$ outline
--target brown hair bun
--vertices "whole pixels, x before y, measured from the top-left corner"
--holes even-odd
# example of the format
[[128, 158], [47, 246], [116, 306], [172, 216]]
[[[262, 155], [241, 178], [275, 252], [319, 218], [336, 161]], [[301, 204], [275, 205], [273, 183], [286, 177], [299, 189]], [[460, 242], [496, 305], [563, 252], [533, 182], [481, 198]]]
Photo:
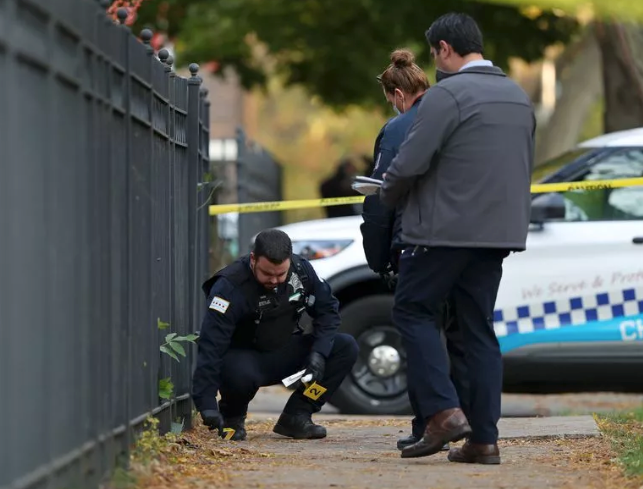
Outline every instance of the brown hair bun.
[[400, 49], [393, 51], [390, 57], [391, 62], [398, 68], [411, 67], [415, 61], [415, 57], [411, 51], [404, 49]]

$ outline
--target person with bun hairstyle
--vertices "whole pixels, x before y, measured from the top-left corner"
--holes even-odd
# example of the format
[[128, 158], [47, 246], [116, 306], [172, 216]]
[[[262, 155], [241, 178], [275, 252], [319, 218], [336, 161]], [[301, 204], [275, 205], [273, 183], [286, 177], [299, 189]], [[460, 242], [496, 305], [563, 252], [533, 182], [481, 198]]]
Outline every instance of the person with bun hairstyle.
[[[396, 49], [390, 56], [391, 63], [377, 78], [387, 100], [398, 115], [389, 120], [381, 129], [376, 139], [373, 158], [375, 162], [372, 178], [381, 179], [399, 150], [414, 119], [417, 109], [430, 86], [426, 74], [415, 62], [414, 54], [406, 49]], [[360, 227], [363, 238], [363, 246], [369, 267], [381, 276], [391, 289], [395, 289], [398, 259], [404, 244], [401, 239], [401, 219], [403, 204], [392, 210], [382, 204], [378, 195], [370, 195], [365, 198], [362, 212], [363, 222]], [[464, 355], [461, 344], [462, 340], [453, 314], [454, 306], [452, 302], [446, 300], [443, 306], [443, 322], [445, 329], [446, 343], [452, 367], [452, 378], [462, 397], [462, 404], [466, 405], [467, 392], [466, 383], [460, 382], [466, 378]], [[426, 426], [424, 418], [420, 413], [415, 392], [410, 387], [408, 394], [414, 416], [411, 435], [398, 440], [396, 447], [400, 450], [421, 440]], [[450, 445], [444, 444], [443, 449], [448, 450]]]
[[[483, 38], [476, 21], [465, 13], [450, 13], [435, 19], [425, 35], [437, 68], [449, 74], [426, 93], [403, 143], [387, 170], [379, 193], [382, 203], [394, 208], [405, 202], [402, 219], [402, 240], [409, 245], [400, 254], [393, 318], [402, 335], [408, 359], [408, 383], [418, 394], [418, 404], [427, 426], [422, 440], [401, 450], [402, 459], [437, 454], [445, 443], [467, 439], [461, 447], [450, 449], [448, 460], [457, 463], [500, 464], [501, 458], [497, 442], [503, 380], [503, 359], [494, 328], [494, 308], [503, 272], [503, 263], [510, 253], [524, 251], [530, 222], [531, 190], [536, 122], [530, 98], [520, 86], [484, 56]], [[470, 396], [465, 410], [450, 376], [448, 359], [440, 345], [441, 311], [444, 297], [453, 297], [464, 342]]]

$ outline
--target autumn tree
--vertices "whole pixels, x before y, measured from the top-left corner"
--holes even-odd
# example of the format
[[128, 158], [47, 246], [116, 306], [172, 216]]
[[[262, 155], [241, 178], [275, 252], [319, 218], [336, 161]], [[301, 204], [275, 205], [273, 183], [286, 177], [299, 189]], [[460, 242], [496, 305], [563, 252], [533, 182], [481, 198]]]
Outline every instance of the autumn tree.
[[[577, 61], [573, 77], [579, 80], [572, 89], [582, 91], [587, 88], [587, 79], [591, 77], [590, 87], [595, 87], [595, 75], [599, 73], [604, 103], [603, 116], [603, 131], [610, 132], [643, 126], [643, 2], [627, 0], [489, 0], [499, 4], [522, 7], [535, 6], [544, 9], [553, 9], [568, 18], [575, 18], [585, 25], [581, 37], [573, 48], [573, 53], [578, 57], [568, 56], [564, 57], [572, 64]], [[571, 95], [579, 98], [579, 92]], [[570, 126], [562, 122], [561, 127]]]
[[[567, 42], [578, 26], [575, 19], [544, 11], [535, 16], [525, 15], [520, 7], [462, 0], [434, 0], [423, 2], [410, 1], [364, 0], [339, 3], [335, 0], [217, 0], [146, 0], [140, 8], [136, 26], [147, 26], [168, 32], [168, 36], [177, 39], [178, 62], [216, 60], [220, 67], [232, 66], [240, 76], [242, 84], [247, 88], [265, 84], [268, 71], [272, 70], [284, 78], [285, 82], [302, 86], [329, 106], [338, 107], [359, 104], [364, 107], [382, 103], [381, 93], [372, 89], [375, 74], [386, 66], [390, 50], [403, 45], [414, 50], [421, 65], [429, 66], [431, 61], [424, 35], [432, 20], [449, 11], [467, 12], [476, 18], [485, 34], [486, 56], [505, 69], [511, 56], [530, 61], [540, 59], [546, 46], [559, 42]], [[258, 43], [265, 47], [268, 63], [259, 63], [252, 48]]]

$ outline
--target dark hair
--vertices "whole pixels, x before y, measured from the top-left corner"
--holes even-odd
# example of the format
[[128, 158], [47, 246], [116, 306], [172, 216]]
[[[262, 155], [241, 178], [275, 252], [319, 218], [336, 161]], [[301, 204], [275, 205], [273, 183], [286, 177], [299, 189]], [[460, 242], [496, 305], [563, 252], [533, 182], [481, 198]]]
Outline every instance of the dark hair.
[[261, 232], [257, 235], [254, 243], [253, 250], [255, 258], [264, 257], [271, 262], [275, 264], [280, 264], [292, 256], [292, 243], [290, 237], [283, 231], [276, 229], [269, 229]]
[[392, 52], [390, 57], [391, 63], [382, 74], [377, 77], [387, 93], [392, 93], [397, 89], [409, 94], [415, 94], [429, 88], [429, 83], [426, 75], [422, 69], [414, 63], [415, 57], [411, 51], [404, 49], [399, 49]]
[[483, 36], [475, 20], [467, 14], [461, 13], [448, 13], [435, 20], [425, 34], [427, 40], [430, 46], [439, 51], [439, 42], [443, 41], [450, 45], [457, 54], [463, 57], [471, 53], [483, 54]]

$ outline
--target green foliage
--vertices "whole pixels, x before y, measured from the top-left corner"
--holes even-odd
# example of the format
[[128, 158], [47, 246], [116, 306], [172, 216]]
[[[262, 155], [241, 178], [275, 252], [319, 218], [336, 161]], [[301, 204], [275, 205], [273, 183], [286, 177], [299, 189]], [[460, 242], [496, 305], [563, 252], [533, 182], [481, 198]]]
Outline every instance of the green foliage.
[[[196, 334], [189, 334], [184, 336], [180, 336], [175, 333], [170, 333], [165, 336], [165, 342], [159, 348], [161, 352], [166, 354], [178, 362], [180, 361], [179, 356], [186, 357], [187, 355], [184, 346], [180, 343], [190, 343], [194, 344], [198, 337]], [[170, 377], [169, 377], [159, 380], [158, 389], [158, 394], [160, 398], [168, 400], [172, 398], [174, 390], [174, 385]], [[157, 320], [157, 326], [160, 331], [168, 328], [171, 324], [161, 321], [159, 317]]]
[[160, 318], [157, 318], [157, 326], [159, 330], [163, 330], [169, 328], [170, 324], [166, 322], [161, 321]]
[[131, 458], [132, 462], [139, 463], [146, 465], [156, 458], [164, 444], [164, 440], [159, 434], [158, 426], [159, 420], [150, 415], [143, 424], [143, 429], [137, 437], [136, 442], [131, 453]]
[[184, 342], [195, 343], [195, 341], [199, 336], [192, 334], [184, 336], [177, 336], [177, 333], [171, 333], [166, 335], [164, 344], [160, 346], [160, 351], [167, 354], [178, 362], [179, 360], [177, 354], [183, 356], [181, 357], [186, 357], [186, 353], [184, 347], [179, 343]]
[[[216, 61], [221, 67], [232, 66], [237, 70], [244, 87], [265, 86], [268, 74], [273, 71], [283, 78], [287, 85], [298, 84], [330, 106], [344, 108], [352, 104], [366, 106], [383, 105], [383, 97], [374, 77], [388, 65], [390, 52], [397, 47], [408, 47], [416, 53], [418, 64], [428, 66], [431, 60], [424, 34], [433, 19], [449, 11], [468, 12], [476, 18], [485, 36], [486, 57], [505, 69], [511, 56], [530, 61], [540, 59], [545, 47], [557, 42], [567, 42], [578, 27], [575, 20], [545, 11], [531, 11], [523, 14], [519, 6], [476, 2], [469, 0], [435, 0], [423, 2], [404, 0], [393, 2], [386, 0], [357, 0], [339, 3], [335, 0], [311, 0], [303, 1], [281, 0], [149, 0], [143, 3], [135, 31], [147, 25], [156, 29], [165, 27], [176, 39], [177, 63]], [[163, 16], [157, 15], [161, 3], [169, 8]], [[262, 45], [264, 50], [253, 48]]]
[[492, 3], [523, 6], [534, 8], [552, 9], [570, 16], [584, 16], [582, 17], [594, 16], [601, 19], [626, 22], [643, 20], [643, 2], [628, 0], [486, 0]]
[[167, 399], [167, 400], [171, 399], [174, 389], [174, 385], [170, 377], [166, 377], [168, 378], [161, 379], [158, 386], [159, 392], [159, 397], [163, 399]]
[[610, 440], [613, 448], [626, 475], [637, 478], [643, 484], [643, 407], [632, 411], [611, 413], [604, 416], [600, 415], [595, 416], [601, 430]]

